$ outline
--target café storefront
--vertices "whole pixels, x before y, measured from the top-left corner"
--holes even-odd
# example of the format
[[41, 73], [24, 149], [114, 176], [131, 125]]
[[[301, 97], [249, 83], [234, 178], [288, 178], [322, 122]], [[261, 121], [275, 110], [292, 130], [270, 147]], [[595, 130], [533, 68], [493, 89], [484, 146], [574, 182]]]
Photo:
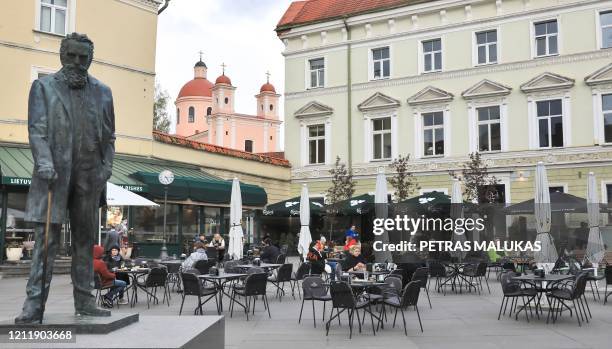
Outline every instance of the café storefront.
[[[197, 166], [178, 162], [149, 158], [117, 154], [114, 162], [111, 182], [158, 203], [160, 207], [103, 207], [101, 220], [102, 243], [106, 230], [122, 222], [126, 222], [127, 237], [134, 251], [133, 256], [157, 257], [163, 241], [164, 201], [164, 186], [158, 182], [158, 174], [163, 170], [171, 170], [175, 176], [175, 181], [167, 187], [168, 197], [166, 211], [166, 239], [169, 255], [179, 254], [187, 251], [193, 240], [203, 233], [208, 237], [216, 233], [227, 235], [229, 228], [229, 208], [231, 189], [231, 181], [211, 175]], [[23, 220], [27, 195], [34, 164], [30, 149], [24, 145], [1, 145], [0, 150], [0, 263], [7, 259], [8, 248], [21, 249], [26, 259], [33, 243], [33, 229]], [[258, 186], [241, 183], [243, 206], [243, 226], [246, 242], [254, 242], [258, 235], [256, 219], [267, 202], [267, 195], [264, 189]], [[62, 230], [60, 253], [68, 253], [70, 242], [70, 230], [67, 224]]]

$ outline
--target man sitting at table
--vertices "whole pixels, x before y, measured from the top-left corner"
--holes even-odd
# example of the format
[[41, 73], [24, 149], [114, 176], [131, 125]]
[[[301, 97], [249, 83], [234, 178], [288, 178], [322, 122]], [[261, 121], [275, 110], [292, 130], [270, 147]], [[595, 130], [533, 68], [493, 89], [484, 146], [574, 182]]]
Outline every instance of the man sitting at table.
[[354, 245], [350, 247], [348, 255], [343, 262], [343, 270], [348, 271], [366, 271], [366, 265], [367, 263], [365, 259], [361, 254], [361, 247], [358, 245]]
[[181, 267], [181, 271], [186, 271], [194, 268], [195, 263], [200, 260], [209, 260], [205, 249], [207, 245], [201, 242], [202, 241], [198, 241], [194, 243], [193, 248], [194, 251], [182, 262]]
[[263, 240], [264, 247], [260, 255], [260, 260], [265, 263], [276, 263], [277, 258], [280, 254], [280, 251], [278, 247], [272, 244], [271, 239], [268, 238]]
[[110, 291], [102, 298], [102, 302], [105, 307], [109, 308], [113, 308], [113, 300], [116, 294], [120, 294], [120, 304], [127, 304], [127, 301], [122, 298], [123, 292], [127, 284], [122, 280], [118, 280], [115, 273], [109, 271], [106, 264], [102, 259], [104, 255], [104, 248], [99, 245], [94, 245], [93, 250], [94, 261], [93, 262], [94, 271], [100, 278], [101, 286], [107, 286], [112, 285]]

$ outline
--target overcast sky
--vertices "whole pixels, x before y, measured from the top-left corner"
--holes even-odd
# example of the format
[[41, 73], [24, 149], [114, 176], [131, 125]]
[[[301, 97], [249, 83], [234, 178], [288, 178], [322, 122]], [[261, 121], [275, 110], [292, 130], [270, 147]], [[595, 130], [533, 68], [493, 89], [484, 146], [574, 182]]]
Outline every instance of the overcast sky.
[[[158, 25], [156, 64], [157, 82], [168, 91], [171, 101], [168, 111], [174, 124], [175, 111], [174, 101], [182, 85], [193, 78], [193, 66], [199, 57], [198, 51], [203, 51], [203, 60], [208, 67], [208, 78], [212, 83], [222, 72], [221, 64], [226, 63], [226, 75], [230, 77], [233, 85], [237, 87], [235, 103], [236, 113], [256, 114], [255, 96], [266, 79], [266, 71], [270, 72], [270, 82], [274, 84], [278, 93], [283, 93], [284, 85], [284, 76], [283, 43], [277, 38], [274, 28], [291, 1], [287, 0], [171, 0], [169, 7], [159, 16]], [[283, 106], [282, 102], [279, 111], [282, 119]]]

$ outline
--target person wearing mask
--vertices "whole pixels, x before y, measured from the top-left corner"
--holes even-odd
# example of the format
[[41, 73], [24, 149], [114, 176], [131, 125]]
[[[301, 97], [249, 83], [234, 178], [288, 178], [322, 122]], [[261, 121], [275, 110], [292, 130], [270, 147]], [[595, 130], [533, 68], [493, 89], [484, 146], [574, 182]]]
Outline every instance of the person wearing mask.
[[205, 248], [205, 244], [199, 241], [194, 243], [193, 249], [194, 251], [182, 262], [181, 267], [181, 271], [186, 271], [194, 268], [195, 263], [200, 260], [208, 260], [208, 256], [207, 256]]
[[224, 255], [225, 251], [225, 241], [222, 236], [218, 233], [215, 233], [208, 247], [214, 247], [217, 251], [218, 258], [217, 258], [219, 262], [222, 262], [223, 260]]
[[263, 241], [264, 247], [260, 254], [260, 258], [262, 262], [267, 263], [276, 263], [277, 258], [280, 254], [280, 251], [278, 247], [272, 244], [271, 239], [266, 239]]
[[343, 270], [348, 271], [366, 271], [366, 265], [367, 263], [365, 259], [361, 254], [361, 247], [358, 245], [354, 245], [349, 249], [349, 253], [344, 261]]
[[112, 286], [109, 292], [103, 296], [102, 301], [103, 305], [108, 308], [112, 308], [115, 295], [120, 294], [120, 304], [127, 304], [127, 301], [121, 297], [127, 285], [125, 281], [117, 279], [116, 274], [108, 270], [106, 263], [102, 259], [104, 255], [104, 248], [99, 245], [94, 245], [93, 250], [94, 261], [93, 262], [94, 271], [100, 278], [101, 286]]

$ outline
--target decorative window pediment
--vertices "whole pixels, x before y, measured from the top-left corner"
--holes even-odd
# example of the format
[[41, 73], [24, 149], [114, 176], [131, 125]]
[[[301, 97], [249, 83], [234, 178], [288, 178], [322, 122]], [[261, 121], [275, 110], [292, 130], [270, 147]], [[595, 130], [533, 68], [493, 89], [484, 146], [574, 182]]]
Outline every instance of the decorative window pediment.
[[567, 89], [573, 86], [575, 81], [573, 79], [556, 74], [547, 72], [546, 72], [539, 75], [525, 83], [520, 86], [521, 90], [526, 93], [544, 91], [560, 89]]
[[504, 96], [510, 94], [512, 88], [489, 80], [488, 79], [484, 79], [466, 90], [462, 94], [463, 98], [467, 99], [482, 98], [487, 97]]
[[313, 101], [308, 103], [304, 106], [295, 112], [294, 115], [297, 118], [303, 118], [330, 116], [333, 112], [333, 110], [331, 107], [327, 106], [315, 101]]
[[411, 97], [407, 101], [409, 105], [429, 104], [434, 103], [447, 102], [452, 100], [454, 96], [450, 93], [446, 91], [430, 86], [428, 86], [417, 93]]
[[363, 112], [375, 110], [385, 109], [392, 108], [396, 108], [400, 106], [400, 101], [379, 92], [377, 92], [368, 98], [364, 101], [358, 105], [358, 109]]
[[590, 86], [602, 84], [608, 84], [612, 83], [612, 63], [611, 63], [596, 71], [585, 78], [585, 83]]

